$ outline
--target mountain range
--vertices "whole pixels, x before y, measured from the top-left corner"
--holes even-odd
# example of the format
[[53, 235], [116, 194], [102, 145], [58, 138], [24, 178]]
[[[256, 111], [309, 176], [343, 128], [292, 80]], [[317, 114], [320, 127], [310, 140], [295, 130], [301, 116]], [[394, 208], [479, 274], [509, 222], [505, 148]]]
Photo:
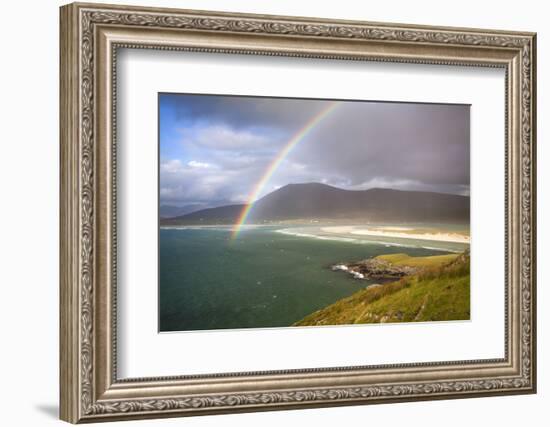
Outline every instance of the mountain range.
[[[468, 223], [470, 215], [470, 198], [466, 196], [442, 193], [411, 191], [377, 188], [365, 190], [346, 190], [319, 183], [306, 183], [302, 184], [289, 184], [274, 191], [256, 201], [247, 219], [248, 224], [287, 221], [321, 221], [325, 220], [342, 221], [377, 222], [439, 222]], [[161, 225], [235, 224], [246, 204], [235, 204], [203, 209], [170, 218], [161, 218]]]
[[159, 214], [160, 218], [170, 218], [187, 214], [192, 212], [197, 211], [203, 208], [203, 206], [193, 205], [178, 206], [172, 205], [162, 204], [159, 208]]

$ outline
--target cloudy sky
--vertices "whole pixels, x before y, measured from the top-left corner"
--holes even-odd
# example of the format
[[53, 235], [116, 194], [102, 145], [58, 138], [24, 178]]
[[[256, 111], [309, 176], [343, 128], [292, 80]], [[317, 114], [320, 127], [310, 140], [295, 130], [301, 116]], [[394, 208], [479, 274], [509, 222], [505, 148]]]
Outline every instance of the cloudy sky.
[[[260, 197], [288, 183], [321, 182], [341, 188], [357, 190], [375, 187], [441, 192], [468, 195], [470, 190], [469, 105], [455, 105], [340, 101], [338, 106], [318, 123], [286, 156], [260, 193]], [[205, 95], [159, 94], [160, 142], [160, 204], [181, 206], [197, 204], [211, 206], [245, 202], [272, 162], [298, 131], [333, 101]]]

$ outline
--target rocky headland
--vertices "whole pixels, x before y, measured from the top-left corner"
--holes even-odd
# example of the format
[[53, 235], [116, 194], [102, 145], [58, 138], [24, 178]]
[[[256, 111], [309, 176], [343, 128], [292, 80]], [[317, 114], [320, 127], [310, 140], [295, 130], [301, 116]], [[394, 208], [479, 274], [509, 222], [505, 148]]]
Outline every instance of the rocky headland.
[[386, 280], [399, 279], [408, 275], [415, 274], [419, 268], [406, 265], [395, 265], [383, 259], [377, 258], [371, 258], [348, 264], [341, 263], [334, 265], [330, 268], [334, 271], [343, 271], [351, 274], [354, 278], [358, 279], [373, 280], [371, 279], [382, 280]]
[[348, 264], [335, 264], [332, 270], [348, 272], [358, 279], [388, 279], [384, 284], [370, 285], [345, 298], [312, 313], [294, 324], [294, 326], [311, 326], [378, 323], [411, 322], [457, 320], [470, 320], [470, 257], [468, 250], [461, 254], [450, 254], [422, 257], [413, 257], [406, 254], [388, 254]]

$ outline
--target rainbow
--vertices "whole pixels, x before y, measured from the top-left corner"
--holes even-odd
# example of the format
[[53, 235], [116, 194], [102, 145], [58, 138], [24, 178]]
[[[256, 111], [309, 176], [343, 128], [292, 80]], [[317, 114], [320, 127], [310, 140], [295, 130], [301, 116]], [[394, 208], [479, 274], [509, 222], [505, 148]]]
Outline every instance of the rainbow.
[[342, 104], [339, 102], [332, 102], [314, 116], [297, 132], [289, 140], [266, 169], [265, 171], [248, 196], [247, 201], [239, 215], [236, 222], [233, 227], [232, 234], [233, 239], [237, 237], [261, 192], [267, 183], [285, 158], [298, 143], [302, 140], [325, 118], [330, 114], [335, 111], [337, 107]]

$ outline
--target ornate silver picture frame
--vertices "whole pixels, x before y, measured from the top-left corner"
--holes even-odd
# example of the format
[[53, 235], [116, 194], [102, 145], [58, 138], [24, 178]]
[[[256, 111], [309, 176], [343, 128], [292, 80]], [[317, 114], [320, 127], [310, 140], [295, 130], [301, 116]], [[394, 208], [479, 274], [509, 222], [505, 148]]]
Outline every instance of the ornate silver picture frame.
[[[61, 7], [60, 120], [61, 151], [60, 288], [60, 417], [72, 423], [343, 405], [349, 405], [529, 393], [536, 392], [536, 192], [535, 149], [536, 37], [533, 33], [329, 20], [76, 3]], [[123, 48], [273, 56], [456, 66], [491, 67], [503, 69], [506, 75], [502, 95], [505, 100], [505, 190], [505, 259], [504, 358], [492, 359], [281, 370], [164, 377], [120, 379], [117, 374], [117, 337], [116, 128], [117, 51]]]

